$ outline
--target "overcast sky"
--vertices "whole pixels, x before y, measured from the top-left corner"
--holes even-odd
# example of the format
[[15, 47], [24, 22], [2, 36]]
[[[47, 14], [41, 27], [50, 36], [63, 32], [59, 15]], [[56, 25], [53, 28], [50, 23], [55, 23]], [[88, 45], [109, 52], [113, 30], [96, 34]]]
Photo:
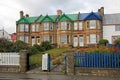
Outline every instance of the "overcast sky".
[[76, 13], [80, 12], [81, 13], [85, 13], [93, 11], [97, 12], [98, 8], [102, 7], [103, 6], [105, 10], [105, 14], [116, 13], [120, 13], [120, 0], [0, 0], [0, 29], [2, 29], [4, 25], [4, 29], [9, 33], [13, 33], [16, 32], [16, 22], [19, 18], [19, 13], [22, 9], [24, 12], [24, 14], [29, 14], [31, 16], [39, 16], [41, 14], [45, 15], [48, 14], [56, 14], [56, 10], [59, 9], [60, 9], [64, 12], [62, 13]]

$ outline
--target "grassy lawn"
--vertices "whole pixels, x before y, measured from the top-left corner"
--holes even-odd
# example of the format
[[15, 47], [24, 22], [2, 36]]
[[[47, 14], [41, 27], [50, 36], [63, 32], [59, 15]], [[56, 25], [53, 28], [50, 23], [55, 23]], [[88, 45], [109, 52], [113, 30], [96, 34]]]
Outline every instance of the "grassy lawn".
[[[30, 68], [32, 68], [40, 66], [42, 63], [42, 52], [34, 55], [31, 55], [29, 59], [30, 61]], [[68, 48], [56, 48], [46, 51], [45, 52], [45, 53], [49, 53], [51, 57], [51, 59], [53, 59], [58, 56], [62, 54], [60, 53], [62, 53], [68, 50]]]

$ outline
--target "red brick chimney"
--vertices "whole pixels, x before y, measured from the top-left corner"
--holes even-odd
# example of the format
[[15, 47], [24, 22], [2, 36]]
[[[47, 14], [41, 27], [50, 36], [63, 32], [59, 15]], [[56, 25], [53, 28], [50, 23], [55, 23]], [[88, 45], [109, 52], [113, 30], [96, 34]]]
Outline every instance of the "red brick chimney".
[[62, 10], [58, 9], [60, 10], [57, 10], [57, 15], [62, 15]]
[[20, 11], [20, 17], [21, 19], [24, 15], [24, 12], [22, 11]]

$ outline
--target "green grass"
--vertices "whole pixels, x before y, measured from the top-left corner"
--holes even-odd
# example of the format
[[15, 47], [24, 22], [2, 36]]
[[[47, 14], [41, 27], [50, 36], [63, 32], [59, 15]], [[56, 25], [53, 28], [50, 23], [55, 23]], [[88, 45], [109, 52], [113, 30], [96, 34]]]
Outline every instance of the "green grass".
[[[39, 67], [42, 63], [42, 51], [41, 53], [35, 54], [30, 56], [29, 58], [30, 64], [29, 62], [30, 68], [32, 68]], [[60, 53], [62, 53], [68, 50], [68, 48], [56, 48], [46, 51], [45, 52], [45, 53], [49, 53], [51, 58], [52, 59], [53, 59], [58, 56], [62, 54]]]

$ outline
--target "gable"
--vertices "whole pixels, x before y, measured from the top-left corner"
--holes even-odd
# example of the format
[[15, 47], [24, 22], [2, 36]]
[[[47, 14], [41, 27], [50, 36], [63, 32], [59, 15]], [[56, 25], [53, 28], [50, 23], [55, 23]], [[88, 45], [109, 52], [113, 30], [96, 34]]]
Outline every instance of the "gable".
[[58, 20], [59, 21], [67, 21], [65, 20], [69, 21], [72, 21], [71, 18], [70, 18], [66, 15], [64, 14], [60, 16]]
[[96, 13], [91, 12], [91, 13], [87, 15], [84, 19], [85, 20], [102, 20], [100, 15]]
[[29, 21], [24, 17], [23, 17], [16, 22], [17, 24], [22, 23], [29, 23]]

